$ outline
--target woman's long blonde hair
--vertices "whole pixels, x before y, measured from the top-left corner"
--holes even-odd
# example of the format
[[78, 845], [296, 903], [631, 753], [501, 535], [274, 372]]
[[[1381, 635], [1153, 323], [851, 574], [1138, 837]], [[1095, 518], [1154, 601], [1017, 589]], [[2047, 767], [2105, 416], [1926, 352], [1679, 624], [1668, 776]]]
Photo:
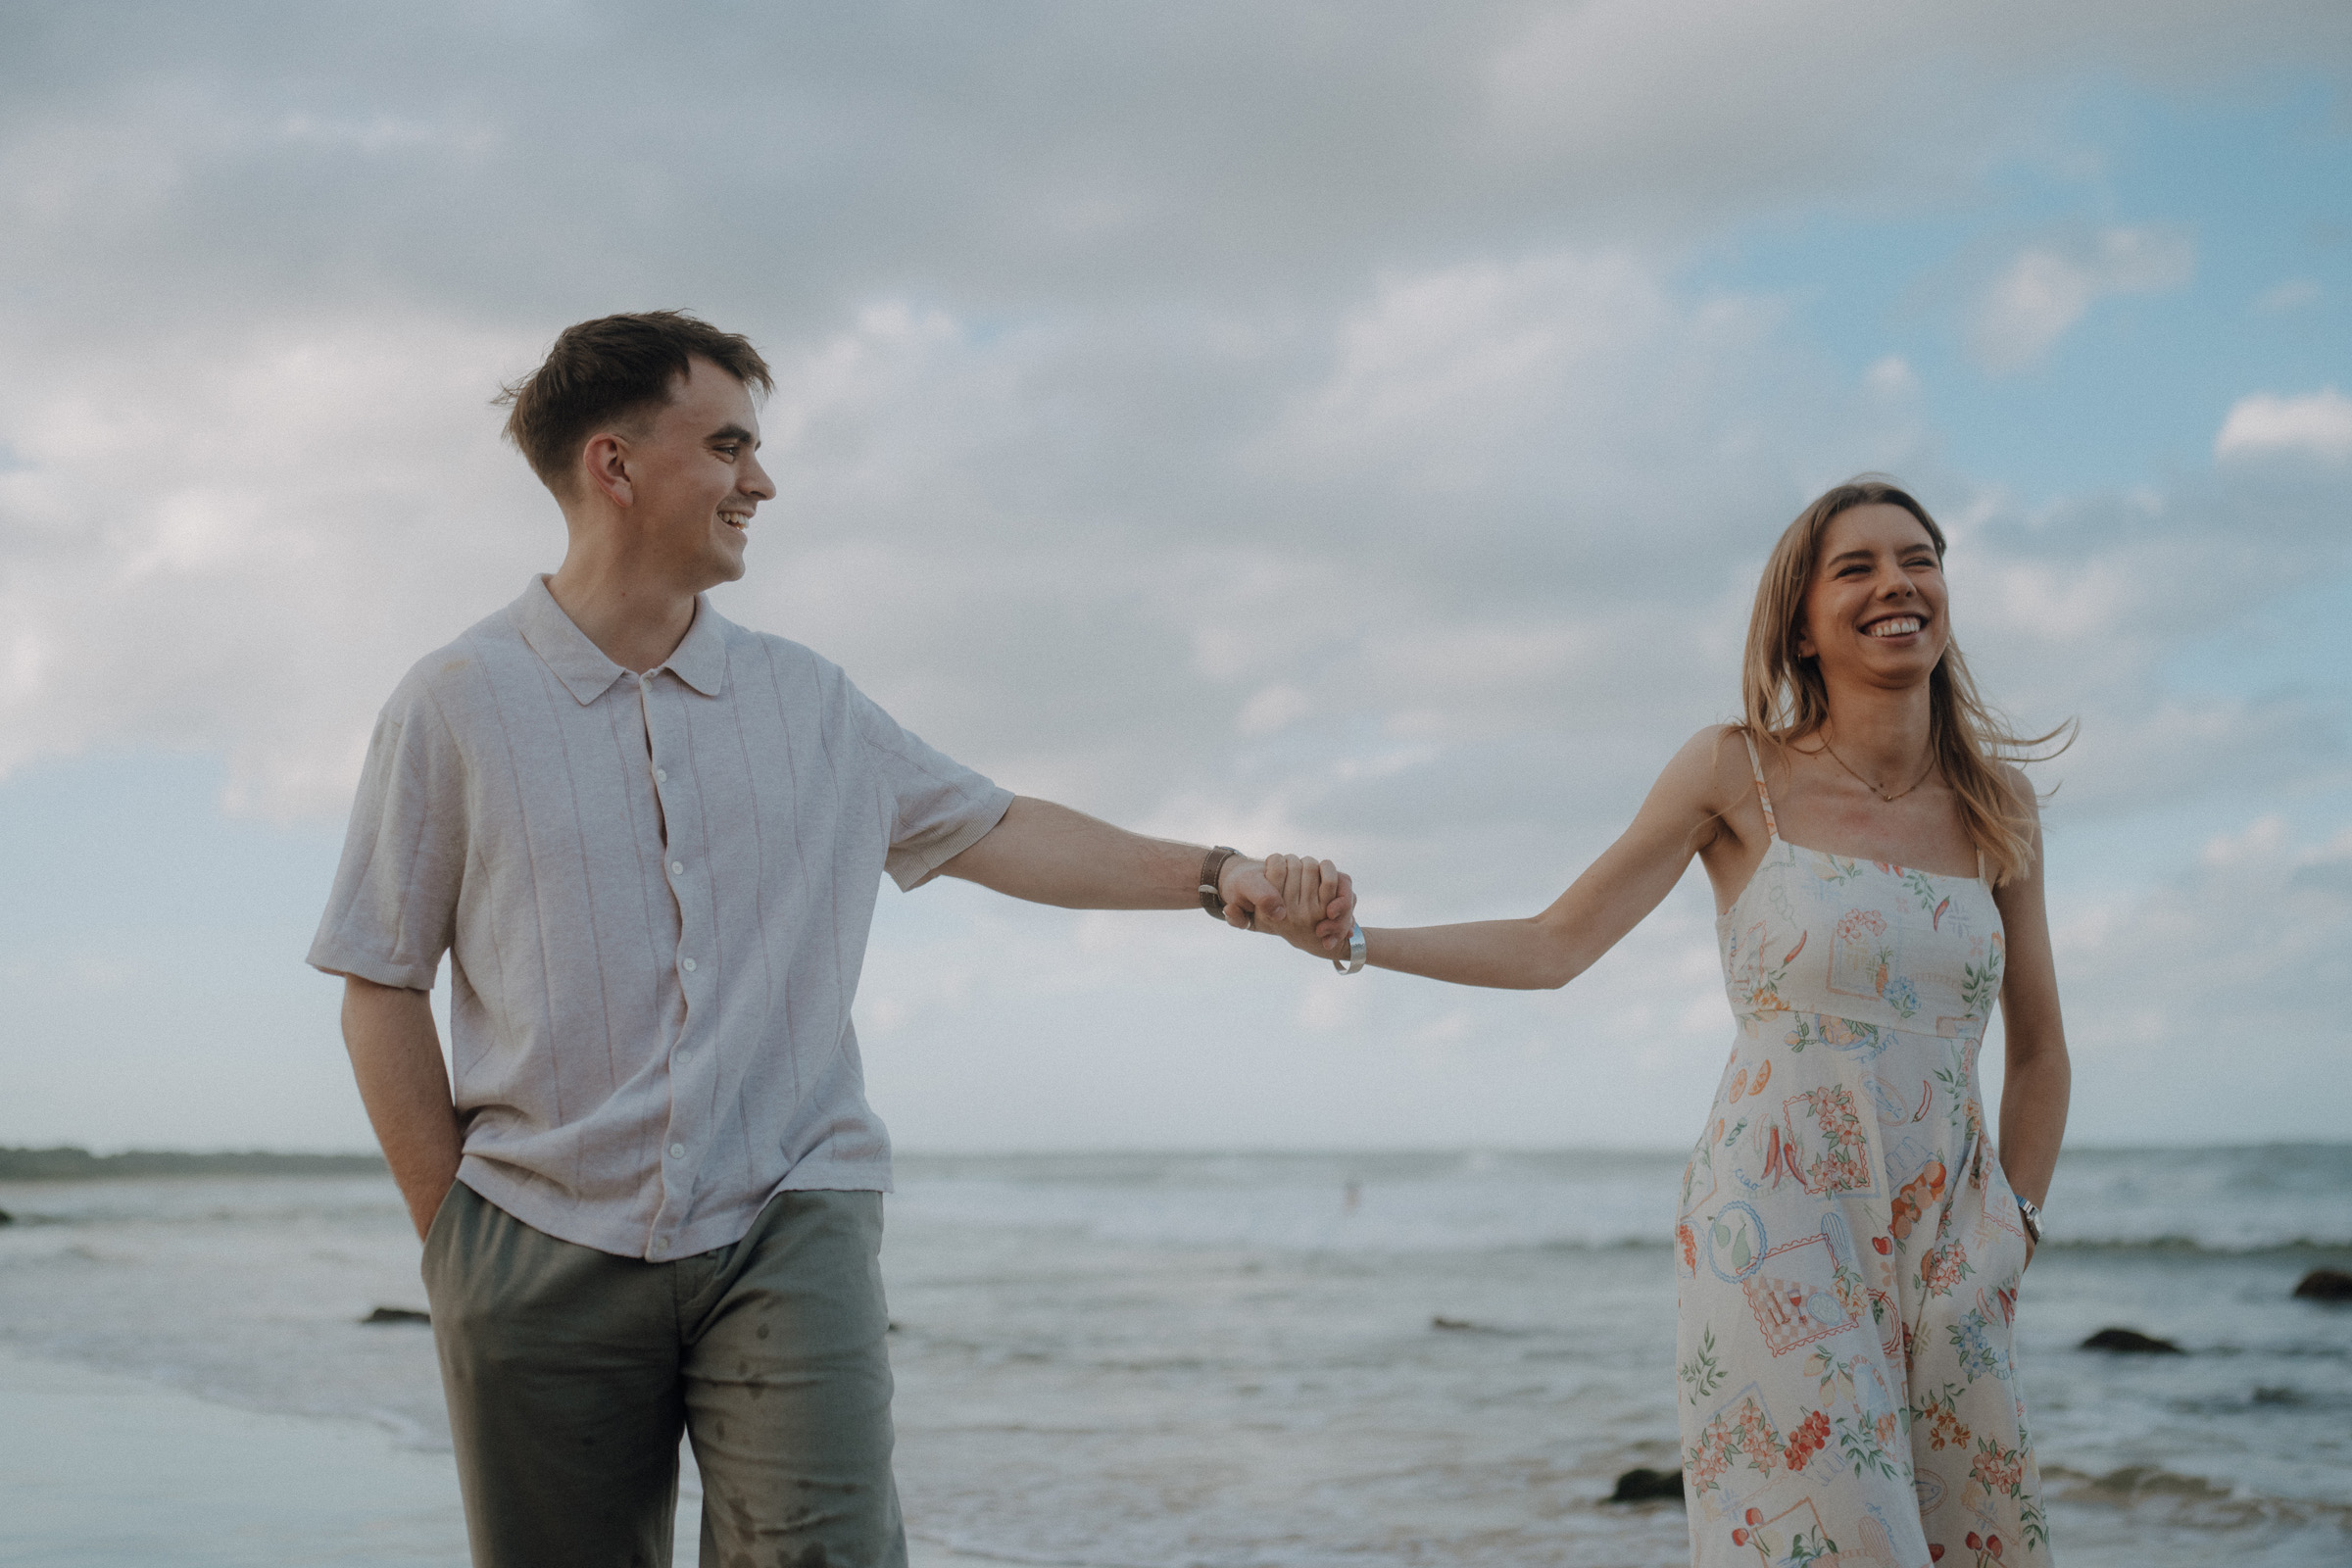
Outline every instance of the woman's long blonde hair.
[[[1941, 563], [1947, 543], [1938, 525], [1916, 499], [1883, 476], [1864, 475], [1833, 488], [1811, 503], [1782, 535], [1763, 570], [1751, 617], [1742, 668], [1744, 727], [1785, 745], [1818, 732], [1829, 717], [1826, 686], [1816, 662], [1798, 653], [1806, 599], [1828, 526], [1841, 513], [1865, 505], [1893, 505], [1915, 516], [1927, 531]], [[1979, 694], [1956, 640], [1949, 639], [1931, 678], [1932, 743], [1938, 768], [1957, 798], [1967, 832], [1983, 856], [1994, 886], [2028, 874], [2034, 858], [2034, 821], [2030, 803], [2001, 771], [2003, 763], [2043, 760], [2057, 752], [2035, 755], [2035, 749], [2065, 737], [2058, 751], [2072, 742], [2073, 720], [2039, 737], [2022, 736]]]

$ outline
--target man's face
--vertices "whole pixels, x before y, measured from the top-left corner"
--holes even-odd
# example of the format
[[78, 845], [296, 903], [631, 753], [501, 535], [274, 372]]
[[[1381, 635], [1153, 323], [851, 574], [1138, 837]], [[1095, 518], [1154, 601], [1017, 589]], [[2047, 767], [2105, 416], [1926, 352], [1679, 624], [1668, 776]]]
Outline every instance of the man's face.
[[696, 356], [671, 398], [626, 445], [624, 460], [631, 487], [629, 519], [648, 564], [677, 586], [695, 592], [744, 575], [749, 521], [759, 503], [776, 493], [758, 458], [758, 421], [748, 386], [712, 363]]

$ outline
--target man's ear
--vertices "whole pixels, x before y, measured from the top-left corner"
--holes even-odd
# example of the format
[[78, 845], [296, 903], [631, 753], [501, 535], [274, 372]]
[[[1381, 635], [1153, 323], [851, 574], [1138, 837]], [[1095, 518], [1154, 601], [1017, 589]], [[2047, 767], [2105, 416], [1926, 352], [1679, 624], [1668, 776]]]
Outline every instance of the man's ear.
[[633, 502], [633, 489], [627, 467], [626, 441], [616, 433], [605, 430], [586, 442], [582, 455], [582, 466], [592, 493], [601, 494], [623, 509]]

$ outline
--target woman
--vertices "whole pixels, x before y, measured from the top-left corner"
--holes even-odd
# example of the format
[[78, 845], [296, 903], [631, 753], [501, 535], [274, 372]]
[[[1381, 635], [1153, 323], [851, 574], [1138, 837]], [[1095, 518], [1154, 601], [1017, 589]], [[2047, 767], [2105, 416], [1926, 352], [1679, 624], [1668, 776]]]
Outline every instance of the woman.
[[[1536, 918], [1362, 932], [1368, 963], [1471, 986], [1559, 987], [1585, 970], [1663, 900], [1696, 854], [1715, 888], [1720, 951], [1739, 1034], [1685, 1178], [1678, 1226], [1678, 1396], [1695, 1564], [2011, 1565], [2047, 1560], [2046, 1521], [2011, 1359], [2011, 1315], [2064, 1131], [2070, 1078], [2045, 913], [2036, 800], [2011, 759], [2043, 742], [2012, 736], [1980, 699], [1950, 633], [1941, 532], [1918, 502], [1889, 483], [1860, 479], [1824, 494], [1784, 533], [1759, 585], [1745, 652], [1743, 724], [1702, 730], [1672, 759], [1625, 834]], [[1976, 1057], [1996, 996], [2004, 1010], [2008, 1058], [1998, 1156], [1985, 1135]], [[1282, 858], [1290, 908], [1316, 910], [1324, 865]], [[1295, 945], [1323, 952], [1310, 929], [1288, 928]]]

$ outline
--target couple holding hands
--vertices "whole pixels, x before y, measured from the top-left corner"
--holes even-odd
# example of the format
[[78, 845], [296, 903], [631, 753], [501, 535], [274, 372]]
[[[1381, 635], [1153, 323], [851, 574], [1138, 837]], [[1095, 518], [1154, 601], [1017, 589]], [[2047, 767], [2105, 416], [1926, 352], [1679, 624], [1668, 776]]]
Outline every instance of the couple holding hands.
[[[342, 1026], [362, 1097], [418, 1232], [475, 1563], [581, 1568], [667, 1562], [683, 1432], [703, 1473], [702, 1562], [899, 1568], [906, 1549], [895, 1488], [879, 1248], [890, 1146], [866, 1100], [850, 1011], [882, 872], [908, 890], [941, 873], [1062, 907], [1208, 909], [1335, 962], [1494, 988], [1559, 987], [1584, 971], [1663, 900], [1695, 855], [1708, 871], [1737, 1036], [1678, 1204], [1678, 1397], [1694, 1563], [2014, 1564], [2047, 1559], [2046, 1524], [2010, 1352], [2012, 1312], [2064, 1130], [2069, 1075], [2044, 909], [2035, 796], [2011, 761], [2028, 749], [1979, 697], [1949, 631], [1941, 530], [1893, 484], [1858, 480], [1823, 495], [1787, 530], [1764, 570], [1744, 656], [1742, 722], [1699, 732], [1670, 760], [1626, 832], [1550, 906], [1532, 918], [1364, 930], [1348, 879], [1325, 861], [1155, 841], [1001, 787], [924, 745], [809, 649], [722, 620], [701, 594], [743, 573], [749, 520], [774, 489], [760, 463], [754, 395], [773, 382], [749, 341], [669, 311], [579, 322], [509, 395], [508, 432], [564, 510], [569, 544], [560, 568], [411, 670], [378, 717], [334, 889], [308, 961], [346, 980]], [[1977, 1054], [1998, 1000], [2009, 1063], [1995, 1146], [1978, 1087]], [[427, 998], [444, 953], [451, 956], [449, 1069]]]

